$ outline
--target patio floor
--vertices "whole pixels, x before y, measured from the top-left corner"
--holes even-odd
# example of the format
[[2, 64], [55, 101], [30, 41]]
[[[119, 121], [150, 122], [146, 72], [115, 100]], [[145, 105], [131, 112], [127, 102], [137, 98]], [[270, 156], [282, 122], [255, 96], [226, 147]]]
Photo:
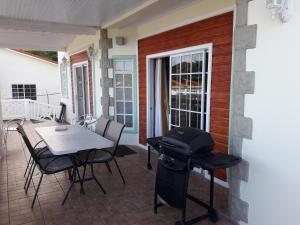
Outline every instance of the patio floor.
[[[126, 180], [126, 184], [124, 186], [115, 167], [111, 162], [112, 174], [109, 173], [104, 165], [96, 165], [96, 175], [107, 192], [105, 196], [93, 181], [85, 183], [85, 195], [79, 195], [79, 185], [76, 184], [70, 194], [64, 206], [60, 204], [69, 185], [67, 174], [63, 172], [56, 175], [45, 176], [42, 183], [34, 209], [29, 208], [33, 197], [35, 187], [39, 178], [38, 172], [34, 176], [34, 185], [31, 185], [27, 195], [23, 190], [24, 180], [23, 175], [28, 157], [28, 152], [18, 133], [10, 132], [8, 139], [8, 145], [6, 154], [0, 162], [0, 225], [90, 225], [173, 225], [176, 221], [180, 219], [181, 214], [179, 210], [166, 206], [159, 208], [157, 216], [153, 212], [153, 204], [155, 175], [154, 171], [148, 171], [145, 166], [147, 156], [146, 152], [133, 146], [137, 153], [119, 158], [118, 161]], [[193, 173], [191, 178], [190, 193], [201, 199], [208, 200], [209, 182], [200, 175]], [[227, 190], [216, 184], [215, 193], [215, 205], [221, 212], [225, 212], [227, 207]], [[30, 122], [25, 122], [25, 129], [32, 142], [36, 143], [39, 139], [34, 130], [35, 127], [54, 125], [53, 123], [49, 122], [34, 124]], [[187, 217], [190, 218], [205, 212], [205, 210], [189, 201]], [[234, 224], [222, 216], [220, 220], [217, 224], [222, 225], [229, 225]], [[207, 220], [198, 224], [208, 225], [213, 223]]]

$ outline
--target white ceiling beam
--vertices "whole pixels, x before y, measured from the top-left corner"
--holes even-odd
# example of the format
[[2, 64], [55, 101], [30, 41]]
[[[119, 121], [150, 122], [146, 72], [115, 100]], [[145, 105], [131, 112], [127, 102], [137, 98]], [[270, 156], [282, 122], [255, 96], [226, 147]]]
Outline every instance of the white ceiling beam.
[[0, 39], [0, 48], [17, 49], [31, 50], [48, 51], [65, 51], [65, 47], [63, 46], [54, 46], [42, 44], [42, 45], [26, 43], [27, 44], [21, 43], [23, 44], [19, 44], [8, 42], [2, 42]]
[[7, 17], [0, 16], [0, 29], [14, 30], [25, 31], [44, 32], [51, 33], [74, 34], [78, 34], [93, 35], [96, 33], [99, 28], [95, 27], [76, 25], [66, 24], [53, 22], [39, 21], [34, 21], [22, 19], [9, 18]]
[[74, 39], [75, 35], [71, 34], [59, 34], [40, 32], [19, 31], [13, 30], [4, 30], [0, 29], [0, 47], [4, 48], [21, 49], [43, 50], [54, 51], [64, 51], [67, 45]]
[[103, 28], [107, 28], [111, 27], [115, 24], [128, 18], [143, 10], [144, 10], [148, 7], [159, 1], [160, 0], [149, 0], [147, 1], [141, 5], [120, 16], [102, 25]]

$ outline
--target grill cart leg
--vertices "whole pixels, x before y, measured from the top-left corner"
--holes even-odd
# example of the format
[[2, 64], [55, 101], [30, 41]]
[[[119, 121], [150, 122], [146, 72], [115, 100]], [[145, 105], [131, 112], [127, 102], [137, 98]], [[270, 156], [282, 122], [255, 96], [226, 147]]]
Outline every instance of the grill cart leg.
[[157, 194], [155, 190], [154, 199], [154, 213], [157, 214]]
[[184, 221], [184, 220], [177, 222], [176, 225], [183, 225], [181, 224], [187, 225], [191, 225], [199, 222], [206, 219], [210, 219], [213, 223], [216, 223], [219, 219], [217, 212], [214, 208], [214, 171], [209, 171], [210, 175], [210, 195], [209, 204], [207, 204], [203, 202], [195, 197], [189, 194], [187, 194], [187, 198], [208, 210], [207, 213], [204, 214], [198, 217], [196, 217], [188, 221]]
[[208, 212], [209, 217], [211, 221], [215, 223], [216, 222], [219, 220], [217, 212], [214, 208], [214, 172], [212, 169], [210, 172], [209, 170], [210, 176], [210, 202]]
[[148, 147], [148, 157], [147, 166], [148, 170], [152, 170], [152, 167], [150, 159], [151, 148], [149, 144]]

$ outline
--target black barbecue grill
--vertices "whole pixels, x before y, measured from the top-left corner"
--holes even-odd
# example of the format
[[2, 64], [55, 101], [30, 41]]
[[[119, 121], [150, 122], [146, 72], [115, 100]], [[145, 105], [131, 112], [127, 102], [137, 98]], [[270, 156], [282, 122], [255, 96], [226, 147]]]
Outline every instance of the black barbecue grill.
[[[148, 150], [148, 169], [152, 168], [150, 160], [150, 146], [154, 149], [159, 152], [160, 156], [158, 160], [155, 189], [154, 208], [154, 212], [157, 213], [157, 208], [164, 205], [157, 202], [157, 196], [160, 196], [168, 205], [182, 210], [182, 219], [175, 224], [181, 224], [188, 225], [193, 224], [208, 218], [214, 222], [218, 222], [218, 216], [216, 211], [213, 206], [214, 190], [214, 170], [228, 168], [233, 166], [239, 163], [241, 159], [237, 157], [220, 153], [212, 153], [214, 143], [210, 134], [195, 128], [182, 127], [180, 128], [175, 128], [170, 131], [163, 137], [157, 137], [146, 139], [149, 145]], [[208, 204], [196, 198], [188, 193], [189, 176], [190, 172], [195, 166], [209, 171], [210, 177], [210, 199]], [[205, 214], [187, 221], [186, 220], [186, 200], [189, 199], [200, 205], [208, 210]]]

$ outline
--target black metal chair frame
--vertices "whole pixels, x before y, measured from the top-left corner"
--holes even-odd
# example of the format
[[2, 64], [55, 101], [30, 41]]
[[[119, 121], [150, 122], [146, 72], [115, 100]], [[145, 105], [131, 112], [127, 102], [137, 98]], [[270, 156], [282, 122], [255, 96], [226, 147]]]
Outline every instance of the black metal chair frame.
[[[35, 163], [31, 155], [30, 156], [30, 157], [27, 164], [24, 174], [25, 179], [24, 189], [26, 190], [26, 194], [27, 192], [30, 184], [29, 179], [29, 175], [31, 174], [32, 168], [33, 168]], [[38, 148], [39, 145], [45, 141], [42, 140], [37, 143], [36, 144], [33, 148], [35, 150], [38, 157], [39, 158], [44, 158], [40, 156], [44, 153], [44, 152], [48, 150], [47, 146], [46, 146], [42, 148]]]
[[[100, 133], [99, 135], [103, 136], [104, 137], [108, 127], [111, 121], [112, 120], [108, 120], [106, 124], [102, 135]], [[112, 171], [110, 167], [109, 162], [106, 162], [105, 164], [107, 168], [107, 170], [110, 171], [108, 172], [112, 174]], [[95, 123], [99, 122], [98, 121], [98, 120], [94, 122]], [[96, 132], [96, 129], [95, 131], [97, 134], [99, 133]], [[88, 124], [90, 125], [93, 123]], [[102, 117], [98, 118], [101, 119], [101, 118]]]
[[[44, 175], [48, 175], [53, 174], [71, 169], [75, 172], [74, 173], [72, 177], [73, 178], [69, 188], [63, 200], [62, 204], [63, 206], [73, 186], [76, 181], [76, 177], [75, 174], [77, 173], [81, 186], [82, 188], [82, 183], [80, 175], [77, 167], [80, 166], [76, 161], [75, 157], [72, 155], [52, 156], [54, 157], [49, 158], [49, 163], [48, 161], [46, 165], [41, 165], [41, 160], [46, 160], [44, 159], [39, 158], [31, 144], [29, 140], [22, 130], [18, 126], [17, 130], [21, 135], [31, 155], [34, 162], [32, 170], [30, 171], [29, 182], [28, 180], [29, 184], [32, 179], [35, 169], [37, 166], [41, 174], [35, 193], [32, 203], [31, 208], [33, 208], [39, 189]], [[59, 169], [55, 170], [49, 170], [48, 167], [57, 160], [63, 158], [63, 157], [68, 158], [72, 162], [72, 166], [67, 166], [64, 168]]]
[[[125, 184], [125, 180], [115, 157], [120, 139], [123, 131], [125, 127], [125, 125], [123, 125], [119, 136], [115, 144], [114, 148], [113, 153], [105, 149], [95, 149], [91, 150], [87, 153], [86, 157], [83, 161], [83, 165], [84, 169], [82, 178], [82, 182], [91, 180], [95, 180], [98, 185], [105, 195], [106, 192], [96, 177], [94, 173], [93, 163], [94, 164], [101, 163], [105, 163], [109, 168], [110, 171], [110, 168], [108, 164], [110, 161], [114, 161], [115, 164], [117, 168], [123, 182], [123, 184]], [[109, 159], [97, 161], [94, 161], [94, 157], [93, 156], [91, 162], [89, 162], [89, 159], [92, 153], [95, 157], [97, 151], [102, 151], [110, 155], [111, 156]], [[91, 169], [91, 177], [86, 178], [85, 176], [86, 170], [87, 165], [90, 165]], [[84, 194], [84, 191], [82, 187], [82, 191]]]
[[8, 120], [6, 123], [6, 127], [5, 125], [3, 129], [4, 131], [4, 141], [5, 145], [7, 145], [8, 135], [9, 132], [17, 132], [16, 127], [11, 127], [14, 125], [22, 124], [24, 122], [25, 118], [16, 118], [14, 119]]
[[[26, 194], [28, 191], [28, 187], [29, 189], [30, 181], [28, 184], [29, 178], [29, 176], [33, 167], [35, 163], [31, 155], [27, 163], [26, 170], [25, 168], [24, 176], [26, 180], [25, 179], [24, 189], [26, 190]], [[40, 158], [45, 158], [47, 157], [42, 157], [42, 154], [46, 151], [48, 150], [47, 146], [41, 147], [43, 148], [38, 148], [39, 145], [45, 141], [42, 140], [38, 142], [37, 142], [33, 148], [36, 152], [37, 156]], [[29, 139], [26, 133], [21, 124], [17, 123], [17, 124], [19, 128], [19, 132], [16, 128], [16, 131], [22, 135], [26, 136], [27, 139], [29, 140]]]

